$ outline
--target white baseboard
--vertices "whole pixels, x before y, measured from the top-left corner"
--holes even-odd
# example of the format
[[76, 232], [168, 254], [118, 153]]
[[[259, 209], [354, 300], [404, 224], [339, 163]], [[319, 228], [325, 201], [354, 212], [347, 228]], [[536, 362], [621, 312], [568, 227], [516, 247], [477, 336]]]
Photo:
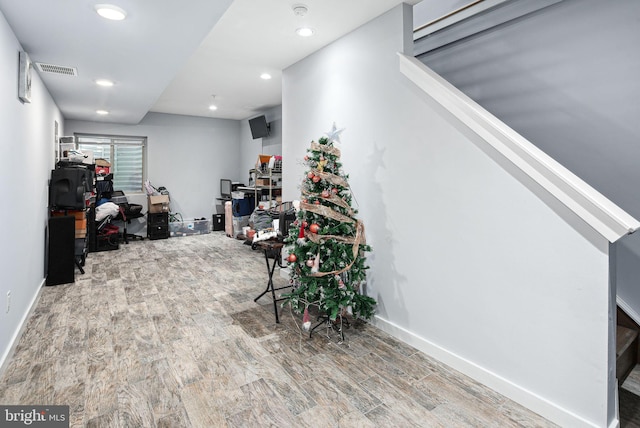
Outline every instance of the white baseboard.
[[620, 428], [619, 412], [619, 401], [618, 388], [618, 384], [616, 381], [615, 396], [615, 409], [618, 409], [617, 411], [616, 418], [609, 424], [608, 428]]
[[27, 309], [24, 313], [20, 322], [19, 326], [14, 333], [9, 344], [0, 358], [0, 376], [4, 373], [14, 353], [16, 347], [22, 335], [28, 319], [31, 315], [42, 292], [42, 290], [45, 285], [46, 278], [44, 278], [39, 286], [37, 294], [35, 293]]
[[502, 377], [483, 368], [474, 363], [459, 356], [391, 322], [376, 315], [372, 321], [374, 326], [411, 346], [470, 377], [549, 420], [562, 426], [598, 427], [594, 423], [590, 422], [523, 388]]

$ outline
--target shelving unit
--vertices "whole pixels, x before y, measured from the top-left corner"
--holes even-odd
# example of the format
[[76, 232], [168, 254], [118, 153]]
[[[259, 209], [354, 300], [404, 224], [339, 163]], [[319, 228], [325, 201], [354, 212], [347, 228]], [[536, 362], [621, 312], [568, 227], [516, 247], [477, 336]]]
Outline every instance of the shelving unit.
[[253, 183], [253, 188], [256, 206], [265, 201], [262, 197], [267, 196], [266, 201], [269, 201], [269, 206], [275, 201], [275, 197], [281, 193], [282, 187], [281, 183], [282, 177], [282, 167], [276, 168], [252, 169], [249, 171], [250, 179]]

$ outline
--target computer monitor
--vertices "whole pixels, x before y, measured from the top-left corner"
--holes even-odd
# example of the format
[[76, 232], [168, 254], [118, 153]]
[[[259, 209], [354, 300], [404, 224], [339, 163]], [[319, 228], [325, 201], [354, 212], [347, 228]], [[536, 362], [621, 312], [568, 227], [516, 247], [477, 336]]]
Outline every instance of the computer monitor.
[[232, 180], [228, 179], [221, 179], [220, 182], [220, 191], [221, 199], [232, 199]]

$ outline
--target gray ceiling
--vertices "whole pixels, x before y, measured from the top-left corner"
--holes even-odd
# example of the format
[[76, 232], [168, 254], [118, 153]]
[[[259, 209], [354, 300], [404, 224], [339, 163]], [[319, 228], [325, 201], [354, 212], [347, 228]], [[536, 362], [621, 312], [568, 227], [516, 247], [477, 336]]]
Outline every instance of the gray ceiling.
[[[0, 0], [0, 9], [32, 61], [77, 68], [78, 76], [38, 73], [66, 119], [114, 122], [129, 124], [138, 123], [149, 111], [218, 118], [245, 119], [267, 108], [281, 104], [281, 73], [285, 68], [400, 3], [396, 0], [305, 0], [309, 12], [304, 16], [295, 15], [292, 8], [297, 2], [282, 0], [192, 0], [180, 2], [173, 0], [116, 0], [110, 1], [128, 13], [124, 21], [108, 21], [95, 14], [94, 5], [109, 0]], [[314, 37], [302, 38], [295, 34], [295, 29], [304, 25], [314, 27]], [[97, 87], [94, 80], [99, 78], [107, 78], [117, 82], [113, 88]], [[263, 72], [269, 72], [274, 78], [265, 81], [258, 77]], [[109, 110], [109, 116], [97, 116], [96, 109]], [[207, 108], [213, 101], [219, 107], [215, 112]]]

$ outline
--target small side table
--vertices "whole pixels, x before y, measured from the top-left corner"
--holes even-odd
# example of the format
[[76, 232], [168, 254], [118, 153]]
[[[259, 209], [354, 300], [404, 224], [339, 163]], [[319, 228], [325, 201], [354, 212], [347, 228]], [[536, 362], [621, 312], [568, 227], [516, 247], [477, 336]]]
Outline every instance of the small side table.
[[[276, 265], [281, 265], [280, 261], [281, 251], [284, 245], [282, 242], [268, 240], [266, 241], [260, 241], [255, 244], [256, 248], [262, 249], [264, 253], [267, 267], [268, 277], [268, 281], [266, 289], [258, 296], [253, 300], [256, 302], [267, 293], [271, 292], [271, 297], [273, 301], [274, 310], [276, 323], [279, 323], [279, 318], [278, 313], [277, 302], [285, 299], [276, 297], [275, 291], [288, 288], [291, 286], [286, 286], [274, 288], [273, 279], [273, 275]], [[274, 258], [273, 263], [270, 265], [269, 256], [271, 253]]]

